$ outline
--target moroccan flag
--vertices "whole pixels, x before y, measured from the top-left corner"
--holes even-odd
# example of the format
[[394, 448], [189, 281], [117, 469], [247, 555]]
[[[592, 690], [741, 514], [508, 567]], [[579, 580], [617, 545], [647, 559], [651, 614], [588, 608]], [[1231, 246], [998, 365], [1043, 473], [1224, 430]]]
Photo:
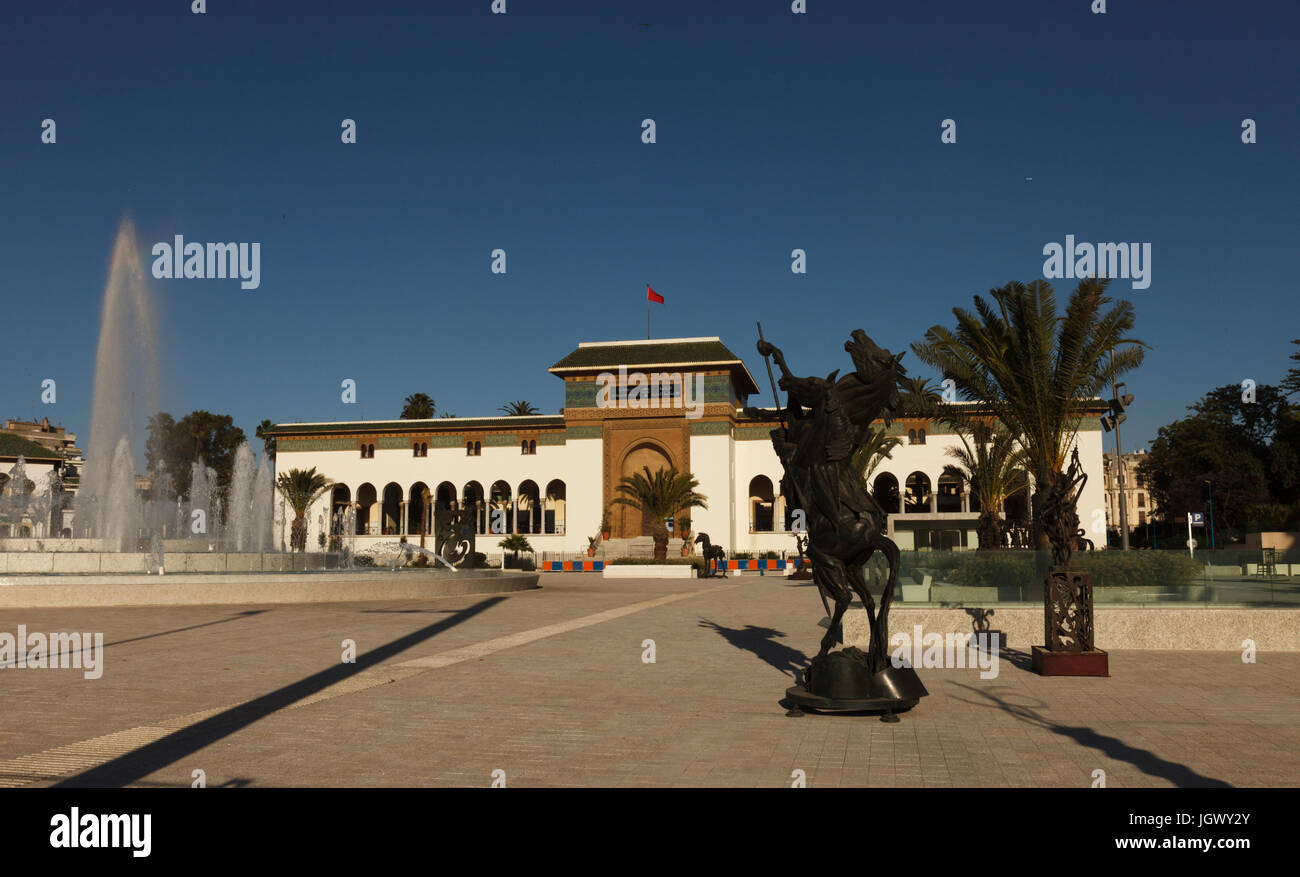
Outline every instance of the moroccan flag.
[[647, 300], [652, 302], [661, 303], [665, 302], [664, 298], [653, 290], [648, 284], [647, 286]]

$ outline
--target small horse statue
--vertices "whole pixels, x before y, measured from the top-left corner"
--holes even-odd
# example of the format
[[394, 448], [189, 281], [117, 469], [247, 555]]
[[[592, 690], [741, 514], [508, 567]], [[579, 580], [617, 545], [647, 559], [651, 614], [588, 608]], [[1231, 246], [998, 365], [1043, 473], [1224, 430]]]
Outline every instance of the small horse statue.
[[724, 564], [726, 553], [721, 547], [712, 544], [707, 533], [701, 532], [696, 536], [695, 543], [703, 546], [701, 551], [705, 562], [704, 570], [700, 577], [708, 578], [720, 575], [726, 578], [726, 570]]

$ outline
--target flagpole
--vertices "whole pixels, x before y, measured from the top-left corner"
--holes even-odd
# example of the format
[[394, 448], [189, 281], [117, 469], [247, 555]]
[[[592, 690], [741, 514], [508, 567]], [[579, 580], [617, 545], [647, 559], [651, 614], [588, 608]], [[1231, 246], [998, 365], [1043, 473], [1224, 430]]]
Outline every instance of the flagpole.
[[651, 336], [650, 331], [650, 310], [649, 306], [650, 302], [649, 291], [651, 288], [647, 282], [647, 294], [646, 298], [647, 316], [647, 340], [650, 340]]

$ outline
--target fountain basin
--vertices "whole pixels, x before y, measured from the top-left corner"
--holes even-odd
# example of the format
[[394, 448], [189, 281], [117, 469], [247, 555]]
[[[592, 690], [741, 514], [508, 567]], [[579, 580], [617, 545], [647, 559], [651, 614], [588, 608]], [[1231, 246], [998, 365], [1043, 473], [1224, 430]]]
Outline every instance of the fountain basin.
[[33, 575], [0, 575], [0, 609], [84, 607], [238, 605], [416, 600], [437, 597], [510, 592], [538, 588], [538, 574], [513, 571], [483, 570], [450, 571], [439, 569], [361, 570], [305, 572], [199, 573], [156, 575], [133, 574]]

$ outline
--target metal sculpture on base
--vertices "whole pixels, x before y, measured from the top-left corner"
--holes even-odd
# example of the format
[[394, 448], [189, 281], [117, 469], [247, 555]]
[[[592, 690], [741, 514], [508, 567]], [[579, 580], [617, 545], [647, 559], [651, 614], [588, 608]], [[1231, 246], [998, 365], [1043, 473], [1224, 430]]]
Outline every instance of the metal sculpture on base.
[[704, 568], [700, 575], [703, 579], [717, 576], [726, 577], [726, 570], [724, 564], [726, 553], [721, 547], [712, 544], [707, 533], [700, 532], [694, 542], [703, 546], [701, 550], [704, 561]]
[[1089, 550], [1092, 544], [1083, 537], [1084, 530], [1079, 527], [1077, 503], [1087, 479], [1080, 463], [1076, 447], [1066, 473], [1055, 473], [1049, 478], [1043, 501], [1042, 525], [1052, 548], [1053, 566], [1049, 569], [1044, 586], [1044, 605], [1045, 645], [1032, 647], [1032, 667], [1042, 675], [1108, 676], [1108, 654], [1095, 648], [1093, 621], [1093, 584], [1091, 571], [1069, 567], [1075, 549]]
[[466, 569], [475, 569], [477, 522], [477, 508], [472, 504], [447, 508], [435, 508], [434, 522], [435, 536], [435, 552], [454, 567]]
[[[845, 345], [855, 369], [842, 377], [798, 377], [789, 370], [782, 352], [762, 338], [760, 325], [758, 350], [765, 360], [770, 356], [781, 369], [780, 388], [787, 392], [788, 403], [781, 417], [782, 427], [771, 432], [774, 448], [783, 466], [782, 491], [793, 507], [803, 510], [814, 581], [821, 592], [835, 603], [820, 651], [805, 671], [803, 683], [786, 690], [792, 716], [806, 709], [822, 711], [880, 711], [885, 721], [898, 721], [894, 713], [909, 709], [928, 693], [911, 667], [893, 667], [888, 658], [888, 615], [897, 583], [900, 559], [898, 546], [885, 535], [885, 515], [867, 490], [860, 473], [850, 464], [853, 451], [862, 444], [874, 419], [900, 411], [899, 380], [905, 375], [897, 357], [875, 345], [861, 329]], [[841, 621], [855, 593], [861, 600], [869, 618], [870, 638], [866, 652], [852, 646], [832, 653], [831, 649], [841, 638]], [[877, 610], [863, 570], [876, 550], [888, 559], [889, 575]]]

